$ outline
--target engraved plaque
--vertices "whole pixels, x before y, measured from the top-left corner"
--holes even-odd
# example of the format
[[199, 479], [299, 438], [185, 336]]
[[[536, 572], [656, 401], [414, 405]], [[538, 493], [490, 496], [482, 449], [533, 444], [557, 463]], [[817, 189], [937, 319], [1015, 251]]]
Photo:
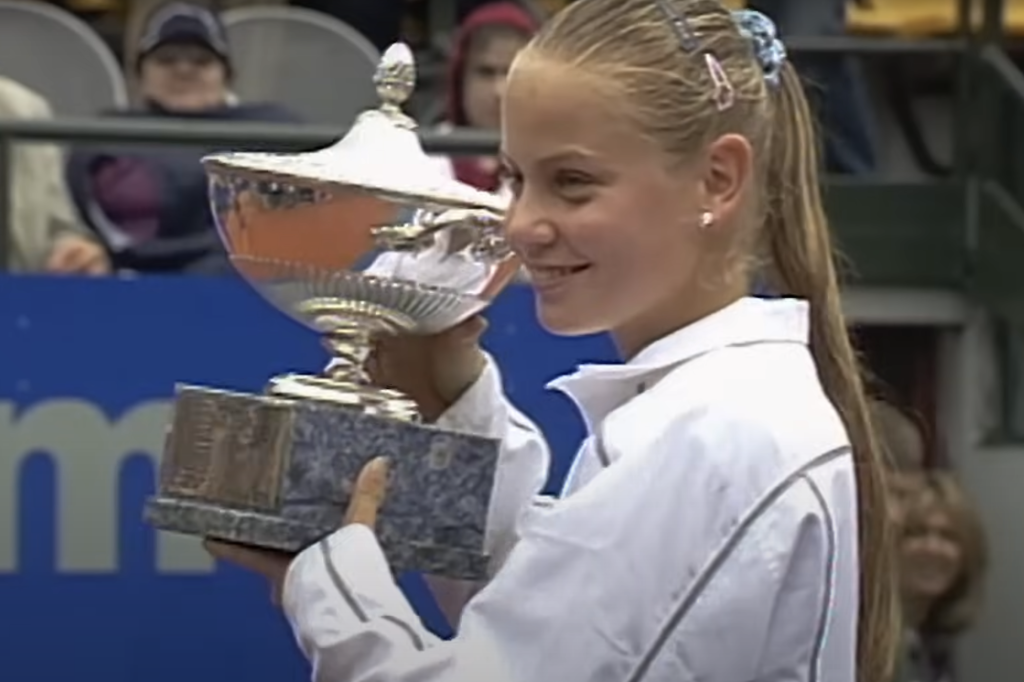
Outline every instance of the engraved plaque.
[[240, 393], [194, 386], [178, 386], [174, 424], [161, 472], [161, 486], [144, 510], [146, 521], [159, 529], [295, 553], [339, 528], [355, 481], [365, 464], [376, 456], [387, 457], [391, 463], [387, 492], [376, 528], [383, 550], [395, 572], [417, 571], [463, 580], [482, 580], [488, 576], [484, 532], [501, 442], [373, 415], [345, 406]]
[[286, 400], [216, 401], [216, 394], [186, 392], [179, 395], [161, 474], [161, 488], [181, 498], [218, 501], [240, 507], [269, 512], [280, 509], [281, 476], [287, 464], [292, 417]]

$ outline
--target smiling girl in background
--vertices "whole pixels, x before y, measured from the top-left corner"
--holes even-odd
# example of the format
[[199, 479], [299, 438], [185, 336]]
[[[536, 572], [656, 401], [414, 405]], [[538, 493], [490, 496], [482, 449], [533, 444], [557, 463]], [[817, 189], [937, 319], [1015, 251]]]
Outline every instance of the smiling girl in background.
[[900, 551], [901, 578], [907, 627], [901, 668], [895, 682], [944, 682], [952, 679], [952, 647], [955, 638], [964, 633], [974, 622], [981, 607], [987, 563], [986, 539], [980, 520], [953, 474], [945, 471], [932, 471], [925, 474], [923, 487], [914, 503], [909, 506]]

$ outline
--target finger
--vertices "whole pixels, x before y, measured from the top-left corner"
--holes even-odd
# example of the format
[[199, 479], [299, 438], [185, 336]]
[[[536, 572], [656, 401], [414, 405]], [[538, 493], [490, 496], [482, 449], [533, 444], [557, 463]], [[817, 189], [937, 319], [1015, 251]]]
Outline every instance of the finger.
[[363, 367], [364, 371], [369, 375], [370, 379], [376, 383], [379, 383], [383, 377], [382, 372], [380, 358], [380, 345], [375, 343], [371, 349], [364, 362]]
[[86, 270], [94, 256], [92, 250], [84, 245], [78, 245], [70, 249], [64, 265], [67, 270], [73, 272], [83, 272]]
[[53, 249], [47, 261], [46, 268], [51, 271], [63, 272], [69, 270], [76, 257], [75, 253], [76, 249], [75, 245], [64, 242], [58, 242]]
[[403, 334], [380, 338], [370, 355], [366, 367], [371, 376], [387, 385], [404, 382], [409, 375], [418, 373], [421, 368], [428, 364], [429, 343], [425, 342], [426, 337]]
[[206, 539], [203, 543], [204, 548], [216, 559], [230, 563], [268, 577], [273, 577], [279, 572], [282, 563], [287, 561], [284, 555], [277, 553], [253, 548], [242, 545]]
[[249, 549], [237, 544], [208, 539], [203, 539], [203, 548], [216, 559], [236, 564], [245, 565], [252, 562], [253, 558]]
[[386, 458], [379, 457], [374, 459], [364, 466], [359, 475], [355, 484], [345, 519], [345, 525], [360, 524], [375, 528], [378, 512], [384, 498], [387, 484], [388, 466]]
[[91, 245], [86, 243], [73, 242], [66, 244], [55, 253], [58, 257], [55, 270], [68, 273], [85, 273], [89, 272], [95, 261], [103, 258], [102, 252]]
[[405, 334], [382, 335], [374, 340], [370, 355], [373, 360], [379, 364], [384, 363], [397, 356], [403, 356], [415, 351], [421, 337]]

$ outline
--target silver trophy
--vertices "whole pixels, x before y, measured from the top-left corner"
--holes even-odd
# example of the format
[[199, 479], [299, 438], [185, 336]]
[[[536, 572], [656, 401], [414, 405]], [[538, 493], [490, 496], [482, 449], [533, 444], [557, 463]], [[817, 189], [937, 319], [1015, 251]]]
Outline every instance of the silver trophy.
[[220, 231], [235, 268], [270, 303], [321, 334], [333, 358], [325, 372], [315, 375], [289, 374], [272, 378], [264, 394], [253, 395], [207, 387], [179, 385], [156, 494], [146, 506], [146, 520], [161, 529], [291, 552], [298, 551], [338, 528], [358, 472], [371, 458], [388, 456], [391, 466], [388, 494], [380, 514], [378, 534], [394, 571], [415, 570], [462, 579], [480, 579], [486, 574], [487, 560], [482, 539], [500, 444], [484, 438], [450, 432], [423, 423], [413, 401], [396, 391], [374, 385], [363, 366], [377, 335], [437, 333], [481, 312], [516, 274], [518, 265], [501, 235], [505, 201], [452, 179], [444, 160], [425, 155], [412, 122], [400, 109], [414, 88], [415, 70], [411, 51], [402, 43], [387, 49], [374, 78], [382, 105], [362, 114], [342, 141], [316, 152], [296, 154], [230, 153], [205, 157], [212, 204]]

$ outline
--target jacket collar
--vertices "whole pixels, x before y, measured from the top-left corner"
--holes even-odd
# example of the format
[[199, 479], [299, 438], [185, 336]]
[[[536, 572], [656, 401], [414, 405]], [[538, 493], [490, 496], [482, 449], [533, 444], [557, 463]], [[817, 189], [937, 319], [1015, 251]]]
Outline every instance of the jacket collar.
[[548, 388], [563, 392], [576, 403], [591, 430], [612, 411], [648, 388], [677, 366], [702, 355], [721, 348], [759, 343], [796, 343], [805, 345], [809, 344], [809, 306], [805, 301], [794, 299], [764, 299], [747, 297], [740, 300], [700, 320], [675, 331], [649, 345], [625, 364], [590, 364], [580, 366], [576, 372], [550, 381]]

